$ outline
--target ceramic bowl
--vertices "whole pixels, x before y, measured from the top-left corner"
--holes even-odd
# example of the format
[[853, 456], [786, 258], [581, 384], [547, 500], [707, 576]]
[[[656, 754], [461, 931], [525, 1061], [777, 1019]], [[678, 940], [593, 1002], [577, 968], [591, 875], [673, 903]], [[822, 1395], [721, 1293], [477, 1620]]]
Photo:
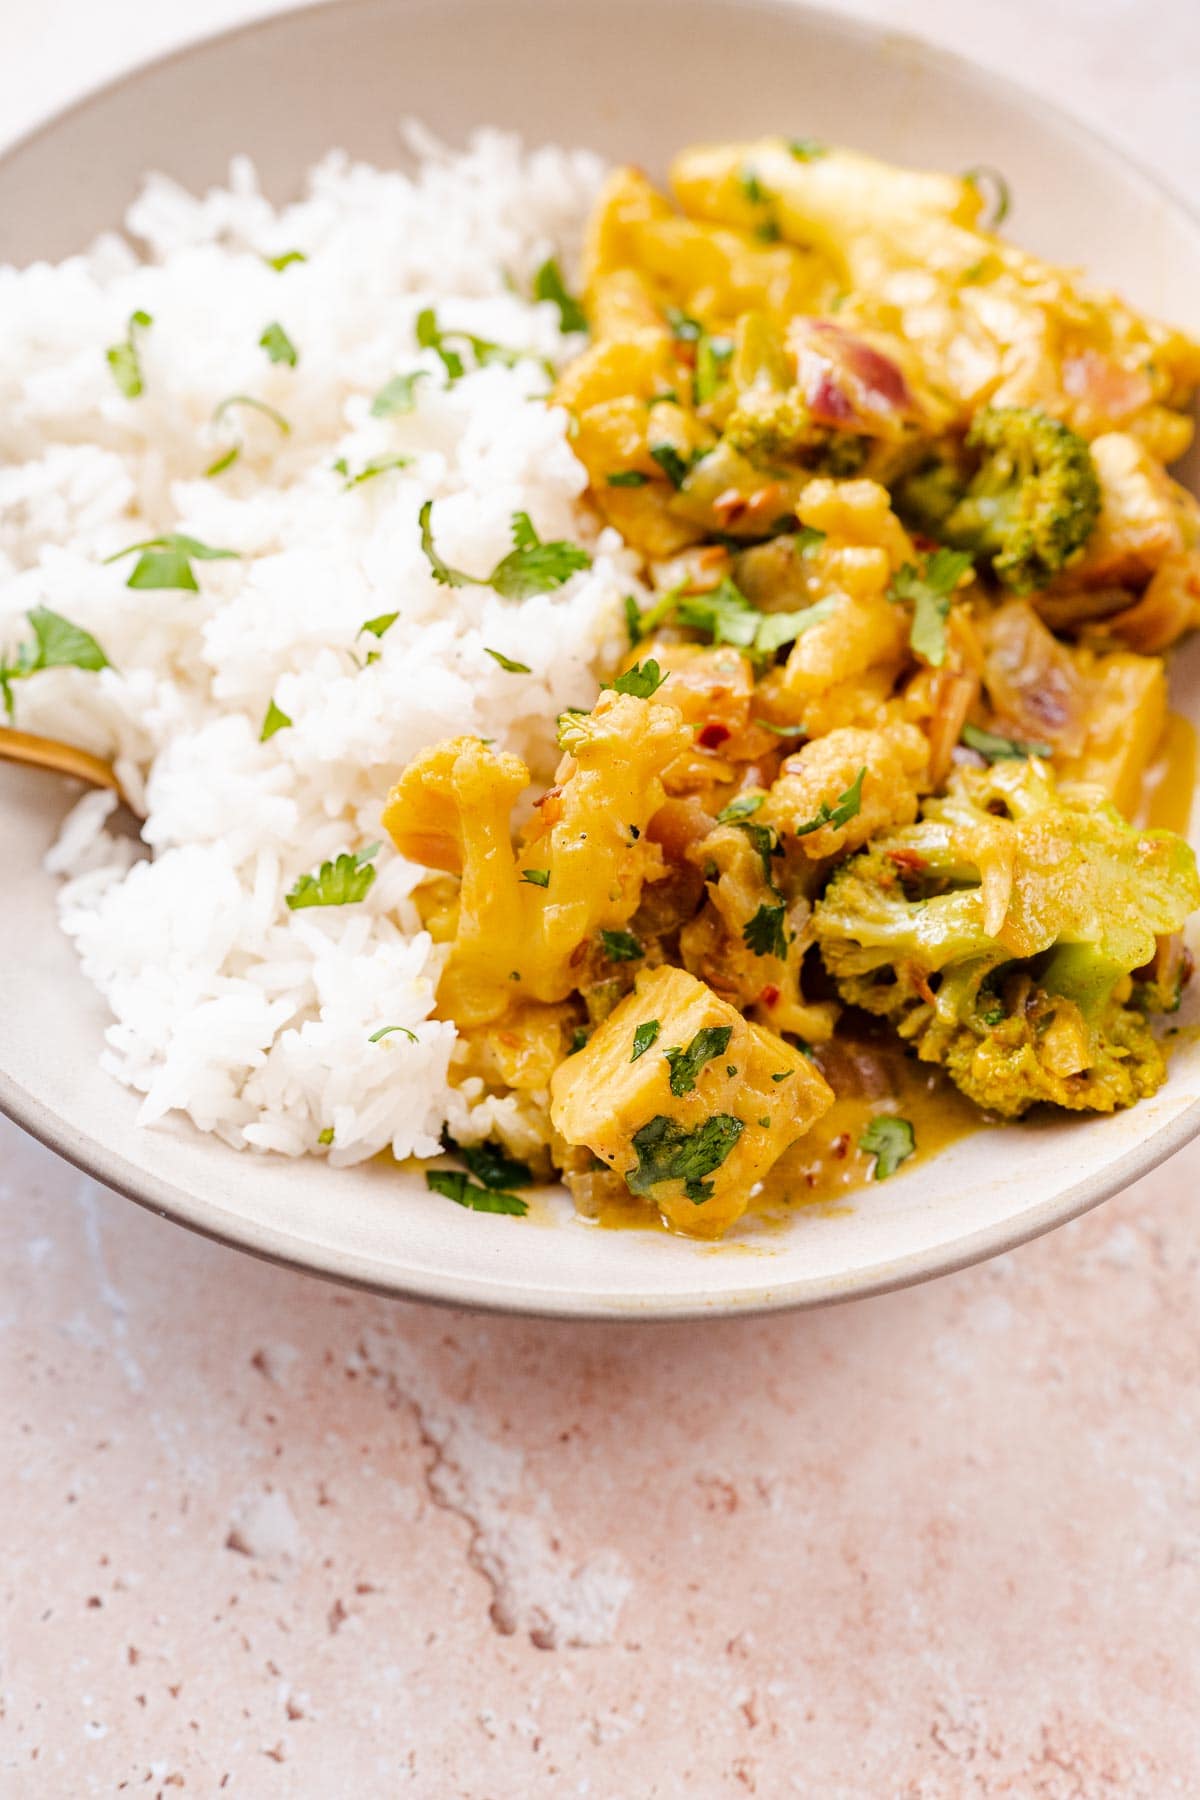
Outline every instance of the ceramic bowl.
[[[987, 163], [1004, 169], [1016, 200], [1008, 229], [1024, 246], [1087, 269], [1147, 309], [1200, 327], [1200, 227], [1165, 191], [1087, 132], [1015, 87], [916, 41], [767, 0], [590, 0], [570, 6], [543, 0], [339, 0], [218, 37], [134, 73], [50, 122], [0, 159], [0, 262], [63, 257], [118, 221], [147, 169], [162, 169], [195, 189], [223, 178], [231, 152], [250, 152], [273, 199], [290, 198], [308, 165], [334, 144], [384, 165], [399, 158], [398, 120], [414, 114], [452, 142], [483, 122], [519, 129], [529, 139], [580, 143], [659, 173], [681, 143], [782, 131], [847, 143], [900, 162], [956, 169]], [[1178, 1050], [1165, 1088], [1132, 1111], [1109, 1118], [1031, 1124], [965, 1138], [925, 1165], [859, 1192], [838, 1215], [803, 1208], [785, 1225], [706, 1247], [653, 1231], [607, 1231], [584, 1224], [553, 1199], [525, 1221], [468, 1214], [427, 1193], [420, 1177], [377, 1164], [351, 1170], [237, 1153], [187, 1128], [139, 1130], [136, 1100], [97, 1066], [105, 1017], [55, 923], [54, 884], [40, 864], [71, 796], [48, 777], [2, 771], [0, 785], [5, 976], [0, 1025], [0, 1106], [46, 1143], [111, 1186], [172, 1219], [246, 1250], [347, 1282], [442, 1302], [581, 1317], [652, 1317], [733, 1313], [821, 1303], [902, 1285], [986, 1257], [1067, 1220], [1145, 1172], [1200, 1130], [1200, 1042]], [[1200, 653], [1185, 650], [1173, 667], [1175, 706], [1200, 721]]]

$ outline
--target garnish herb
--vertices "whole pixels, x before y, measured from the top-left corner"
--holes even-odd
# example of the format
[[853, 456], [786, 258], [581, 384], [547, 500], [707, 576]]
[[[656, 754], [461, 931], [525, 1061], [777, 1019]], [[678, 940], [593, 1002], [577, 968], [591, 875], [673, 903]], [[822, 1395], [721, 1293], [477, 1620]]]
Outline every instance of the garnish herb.
[[656, 659], [648, 658], [644, 664], [638, 664], [621, 674], [611, 685], [612, 690], [619, 694], [648, 699], [656, 692], [666, 679], [666, 673], [661, 671]]
[[237, 462], [241, 452], [241, 446], [240, 442], [231, 445], [226, 451], [221, 454], [206, 468], [205, 473], [206, 478], [213, 478], [222, 473]]
[[525, 869], [520, 872], [522, 881], [543, 889], [548, 888], [550, 881], [550, 871], [546, 869]]
[[777, 832], [772, 827], [745, 820], [734, 820], [735, 826], [746, 834], [760, 858], [766, 883], [774, 891], [772, 859], [782, 853]]
[[1022, 760], [1030, 756], [1048, 758], [1053, 754], [1051, 746], [1039, 743], [1021, 741], [1008, 738], [968, 723], [962, 729], [961, 742], [991, 762], [1003, 760]]
[[641, 610], [634, 595], [626, 594], [623, 600], [627, 631], [631, 648], [636, 647], [644, 635]]
[[577, 1026], [573, 1031], [567, 1054], [569, 1056], [576, 1054], [584, 1048], [588, 1042], [590, 1034], [585, 1027]]
[[633, 1036], [633, 1047], [630, 1062], [635, 1062], [653, 1046], [660, 1034], [661, 1024], [658, 1019], [650, 1019], [638, 1025]]
[[794, 827], [793, 834], [798, 837], [808, 835], [828, 825], [837, 829], [858, 815], [861, 809], [863, 783], [867, 769], [864, 765], [849, 788], [843, 792], [832, 807], [828, 802], [822, 802], [813, 818]]
[[479, 1212], [517, 1216], [525, 1216], [528, 1211], [528, 1204], [518, 1196], [475, 1184], [464, 1171], [444, 1170], [428, 1170], [425, 1175], [429, 1189], [465, 1208]]
[[[271, 421], [283, 436], [290, 435], [291, 424], [277, 409], [251, 395], [233, 394], [219, 403], [212, 416], [214, 424], [219, 424], [234, 407], [246, 407], [258, 412]], [[206, 476], [211, 478], [223, 472], [237, 461], [244, 446], [240, 436], [231, 446], [214, 460], [205, 471]]]
[[764, 613], [750, 603], [728, 576], [710, 593], [677, 597], [672, 605], [679, 624], [710, 633], [714, 645], [728, 643], [755, 656], [769, 656], [836, 611], [837, 601], [830, 596], [806, 608], [790, 612]]
[[818, 160], [829, 153], [828, 146], [816, 139], [805, 137], [793, 137], [788, 140], [788, 150], [791, 156], [800, 162]]
[[334, 1127], [324, 1127], [318, 1135], [318, 1143], [322, 1146], [326, 1147], [331, 1146], [334, 1142]]
[[827, 535], [823, 530], [809, 526], [802, 526], [799, 530], [792, 534], [792, 541], [797, 553], [806, 554], [818, 548], [825, 543]]
[[946, 655], [946, 625], [953, 593], [962, 577], [973, 565], [969, 554], [941, 548], [930, 554], [921, 572], [912, 564], [905, 563], [895, 574], [889, 588], [889, 597], [895, 602], [911, 602], [913, 611], [909, 642], [916, 654], [933, 667], [941, 667]]
[[370, 415], [376, 418], [383, 418], [408, 414], [414, 411], [416, 404], [416, 386], [419, 381], [430, 378], [427, 369], [394, 375], [376, 394], [371, 404]]
[[753, 917], [743, 928], [743, 939], [746, 945], [754, 954], [762, 956], [769, 955], [782, 959], [786, 958], [788, 942], [784, 927], [785, 909], [783, 904], [773, 905], [761, 904]]
[[239, 552], [209, 546], [190, 536], [176, 533], [165, 535], [131, 545], [104, 559], [107, 564], [138, 553], [138, 559], [126, 583], [129, 588], [149, 590], [157, 589], [196, 592], [198, 587], [191, 564], [195, 560], [225, 560], [238, 558]]
[[763, 794], [740, 794], [728, 803], [716, 816], [716, 823], [720, 825], [747, 819], [760, 809], [767, 797]]
[[473, 356], [476, 369], [492, 364], [512, 367], [526, 358], [533, 358], [535, 353], [510, 349], [462, 330], [441, 330], [433, 308], [425, 308], [418, 314], [415, 324], [415, 335], [420, 346], [434, 351], [442, 362], [449, 385], [457, 382], [466, 372], [463, 357], [459, 351], [450, 347], [451, 340], [464, 345]]
[[359, 471], [351, 472], [344, 458], [339, 458], [334, 465], [335, 471], [343, 476], [344, 490], [349, 490], [377, 476], [410, 466], [413, 458], [402, 454], [393, 454], [370, 459]]
[[1011, 191], [1005, 176], [993, 166], [979, 165], [964, 172], [963, 179], [991, 202], [991, 212], [984, 222], [984, 229], [994, 231], [1002, 224], [1008, 215], [1011, 205]]
[[73, 667], [91, 673], [112, 666], [105, 652], [93, 636], [61, 615], [40, 605], [26, 615], [34, 634], [34, 643], [21, 645], [17, 650], [15, 663], [9, 664], [6, 657], [0, 659], [0, 696], [10, 719], [14, 710], [11, 682], [54, 667]]
[[620, 962], [640, 960], [644, 954], [643, 946], [633, 934], [624, 931], [602, 929], [599, 934], [605, 955], [611, 962]]
[[694, 401], [697, 406], [703, 405], [713, 398], [724, 378], [734, 347], [732, 338], [724, 336], [711, 336], [705, 332], [698, 341], [693, 385]]
[[372, 620], [365, 621], [359, 629], [358, 637], [367, 632], [377, 638], [382, 638], [395, 622], [399, 615], [398, 611], [376, 616]]
[[677, 308], [667, 307], [665, 314], [666, 320], [675, 339], [679, 342], [696, 343], [703, 334], [703, 327], [699, 321]]
[[638, 1165], [626, 1174], [627, 1185], [634, 1194], [648, 1195], [655, 1186], [672, 1181], [683, 1181], [685, 1196], [698, 1206], [711, 1199], [716, 1185], [705, 1178], [724, 1163], [744, 1130], [743, 1122], [731, 1114], [713, 1114], [696, 1131], [686, 1132], [676, 1121], [662, 1114], [653, 1118], [633, 1136], [632, 1144], [638, 1155]]
[[426, 501], [420, 510], [421, 544], [436, 582], [451, 587], [490, 586], [504, 599], [521, 600], [558, 589], [574, 574], [591, 566], [591, 556], [579, 547], [562, 540], [547, 542], [541, 540], [527, 512], [515, 512], [512, 517], [513, 550], [497, 564], [487, 579], [476, 578], [447, 564], [437, 552], [432, 539], [432, 501]]
[[139, 309], [130, 314], [125, 340], [107, 349], [106, 357], [113, 379], [122, 394], [129, 399], [140, 397], [144, 390], [143, 377], [135, 333], [149, 329], [152, 324], [152, 316]]
[[758, 727], [781, 737], [802, 737], [806, 735], [805, 728], [799, 724], [780, 724], [764, 719], [758, 718], [751, 721]]
[[534, 1177], [529, 1165], [508, 1155], [501, 1145], [491, 1140], [472, 1146], [461, 1146], [448, 1134], [444, 1134], [442, 1142], [447, 1152], [463, 1162], [470, 1173], [487, 1188], [497, 1190], [533, 1185]]
[[858, 1149], [876, 1158], [872, 1179], [883, 1180], [895, 1173], [902, 1163], [914, 1154], [916, 1147], [914, 1129], [908, 1120], [892, 1115], [878, 1115], [871, 1119], [858, 1140]]
[[794, 1072], [792, 1069], [772, 1073], [771, 1078], [773, 1083], [779, 1084], [788, 1079]]
[[606, 484], [611, 487], [618, 488], [639, 488], [648, 484], [650, 479], [644, 472], [634, 469], [628, 469], [611, 472], [606, 478]]
[[293, 725], [293, 719], [280, 709], [273, 697], [266, 711], [260, 733], [260, 742], [266, 743], [278, 732]]
[[294, 368], [298, 360], [298, 351], [282, 325], [277, 321], [272, 321], [264, 329], [258, 341], [260, 347], [265, 350], [270, 361], [274, 364], [282, 363]]
[[669, 1085], [672, 1094], [680, 1098], [695, 1089], [701, 1069], [711, 1060], [725, 1054], [732, 1034], [732, 1026], [703, 1027], [693, 1038], [687, 1048], [676, 1046], [666, 1048], [663, 1053], [670, 1067]]
[[368, 1042], [372, 1044], [378, 1043], [388, 1036], [395, 1033], [401, 1033], [414, 1043], [419, 1043], [418, 1035], [410, 1029], [401, 1025], [387, 1025], [379, 1029], [368, 1037]]
[[485, 651], [505, 672], [524, 674], [532, 673], [529, 666], [508, 657], [498, 650], [484, 646]]
[[359, 853], [342, 853], [336, 859], [324, 862], [316, 873], [302, 875], [285, 898], [289, 910], [321, 906], [335, 906], [356, 903], [364, 899], [374, 882], [376, 873], [372, 860], [381, 847], [378, 842]]
[[696, 458], [682, 454], [677, 448], [669, 443], [665, 442], [649, 446], [649, 455], [658, 465], [676, 490], [681, 489]]
[[766, 204], [771, 197], [764, 188], [756, 171], [751, 166], [745, 166], [739, 171], [738, 184], [743, 197], [752, 204], [757, 205]]
[[297, 249], [291, 249], [276, 256], [270, 256], [264, 257], [264, 261], [276, 272], [281, 272], [292, 264], [306, 262], [307, 254]]
[[552, 257], [544, 262], [535, 273], [533, 284], [534, 299], [552, 302], [558, 309], [561, 329], [564, 333], [586, 332], [588, 328], [586, 315], [578, 301], [567, 291], [556, 260]]

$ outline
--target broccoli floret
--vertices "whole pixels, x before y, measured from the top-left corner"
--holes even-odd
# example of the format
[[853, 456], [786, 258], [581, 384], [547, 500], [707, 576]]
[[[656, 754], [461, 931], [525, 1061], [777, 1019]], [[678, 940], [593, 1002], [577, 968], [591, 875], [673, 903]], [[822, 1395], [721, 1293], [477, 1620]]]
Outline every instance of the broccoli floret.
[[923, 1060], [941, 1064], [964, 1093], [990, 1111], [1016, 1118], [1039, 1100], [1078, 1110], [1110, 1112], [1155, 1091], [1166, 1075], [1162, 1054], [1142, 1012], [1132, 1005], [1132, 973], [1152, 960], [1158, 937], [1176, 931], [1200, 901], [1200, 881], [1190, 846], [1170, 832], [1138, 832], [1092, 790], [1059, 791], [1045, 765], [1032, 760], [954, 775], [947, 798], [925, 802], [919, 823], [879, 839], [836, 871], [812, 916], [816, 940], [843, 999], [889, 1019]]
[[962, 466], [943, 459], [924, 466], [902, 484], [896, 498], [901, 511], [913, 524], [945, 543], [986, 561], [999, 580], [1018, 594], [1040, 589], [1081, 553], [1095, 525], [1100, 510], [1100, 485], [1088, 443], [1063, 423], [1034, 407], [987, 407], [977, 414], [967, 435]]

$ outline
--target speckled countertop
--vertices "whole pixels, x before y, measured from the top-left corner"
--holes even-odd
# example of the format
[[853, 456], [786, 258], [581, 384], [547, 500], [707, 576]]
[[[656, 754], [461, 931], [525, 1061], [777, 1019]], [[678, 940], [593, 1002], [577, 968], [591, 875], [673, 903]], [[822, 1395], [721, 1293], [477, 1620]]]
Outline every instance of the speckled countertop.
[[[19, 1797], [143, 1794], [523, 1800], [533, 1792], [610, 1800], [751, 1794], [842, 1800], [1154, 1800], [1200, 1794], [1200, 1354], [1197, 1330], [1200, 1146], [1053, 1238], [932, 1286], [818, 1315], [634, 1329], [495, 1321], [364, 1298], [259, 1264], [186, 1235], [99, 1188], [0, 1122], [0, 1511], [4, 1544], [0, 1636], [0, 1794]], [[1160, 0], [868, 1], [854, 9], [940, 38], [1062, 97], [1184, 186], [1200, 149], [1195, 100], [1200, 8]], [[53, 0], [4, 20], [0, 115], [12, 131], [125, 62], [253, 10], [238, 0], [149, 9], [132, 0]]]

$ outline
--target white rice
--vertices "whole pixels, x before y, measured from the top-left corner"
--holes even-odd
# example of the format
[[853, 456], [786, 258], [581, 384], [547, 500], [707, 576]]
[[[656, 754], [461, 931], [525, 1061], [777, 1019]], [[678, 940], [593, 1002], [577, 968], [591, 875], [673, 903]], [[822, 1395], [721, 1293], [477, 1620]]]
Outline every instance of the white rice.
[[[602, 173], [592, 156], [550, 148], [527, 155], [513, 138], [485, 131], [459, 156], [423, 141], [413, 177], [328, 158], [312, 173], [304, 200], [276, 212], [243, 159], [233, 162], [228, 187], [197, 198], [152, 177], [127, 218], [145, 259], [114, 237], [60, 266], [0, 271], [0, 651], [30, 637], [25, 614], [44, 605], [96, 635], [114, 666], [98, 673], [53, 669], [13, 684], [18, 724], [112, 757], [130, 798], [145, 811], [150, 861], [104, 829], [112, 799], [93, 792], [71, 814], [47, 866], [62, 876], [61, 920], [111, 1011], [103, 1064], [141, 1095], [145, 1125], [179, 1113], [236, 1146], [300, 1155], [333, 1137], [333, 1160], [434, 1153], [443, 1120], [475, 1137], [503, 1120], [505, 1105], [448, 1086], [454, 1027], [429, 1019], [440, 961], [409, 896], [421, 873], [383, 847], [373, 888], [362, 904], [289, 911], [284, 897], [301, 874], [383, 837], [378, 818], [389, 784], [422, 746], [470, 731], [522, 753], [540, 779], [554, 766], [554, 718], [567, 705], [591, 705], [597, 676], [620, 648], [620, 597], [636, 586], [633, 561], [613, 532], [599, 533], [579, 503], [586, 477], [570, 449], [565, 415], [544, 405], [545, 357], [559, 363], [579, 345], [561, 334], [555, 307], [528, 301], [532, 271], [551, 252], [573, 274], [581, 224]], [[595, 561], [558, 593], [511, 604], [487, 588], [439, 588], [420, 549], [417, 510], [432, 497], [438, 549], [448, 561], [482, 575], [510, 548], [510, 515], [524, 509], [544, 536], [586, 543]], [[172, 531], [238, 552], [238, 560], [195, 562], [200, 594], [128, 588], [131, 561], [104, 562], [130, 544]], [[532, 354], [514, 367], [487, 366], [447, 387], [437, 355], [414, 344], [415, 315], [432, 305], [439, 322]], [[139, 340], [146, 391], [131, 401], [117, 389], [104, 356], [137, 308], [154, 318]], [[203, 473], [232, 439], [211, 418], [223, 398], [240, 392], [280, 410], [291, 432], [241, 408], [241, 459], [216, 479]], [[370, 399], [394, 373], [427, 369], [411, 416], [372, 419]], [[348, 489], [333, 467], [400, 453], [413, 463]], [[277, 319], [300, 352], [296, 368], [269, 362], [258, 338]], [[259, 732], [272, 699], [295, 722], [263, 744]], [[359, 636], [364, 621], [399, 612], [383, 638]], [[308, 258], [276, 273], [263, 258], [295, 248]], [[502, 671], [484, 645], [531, 666], [528, 676]]]

